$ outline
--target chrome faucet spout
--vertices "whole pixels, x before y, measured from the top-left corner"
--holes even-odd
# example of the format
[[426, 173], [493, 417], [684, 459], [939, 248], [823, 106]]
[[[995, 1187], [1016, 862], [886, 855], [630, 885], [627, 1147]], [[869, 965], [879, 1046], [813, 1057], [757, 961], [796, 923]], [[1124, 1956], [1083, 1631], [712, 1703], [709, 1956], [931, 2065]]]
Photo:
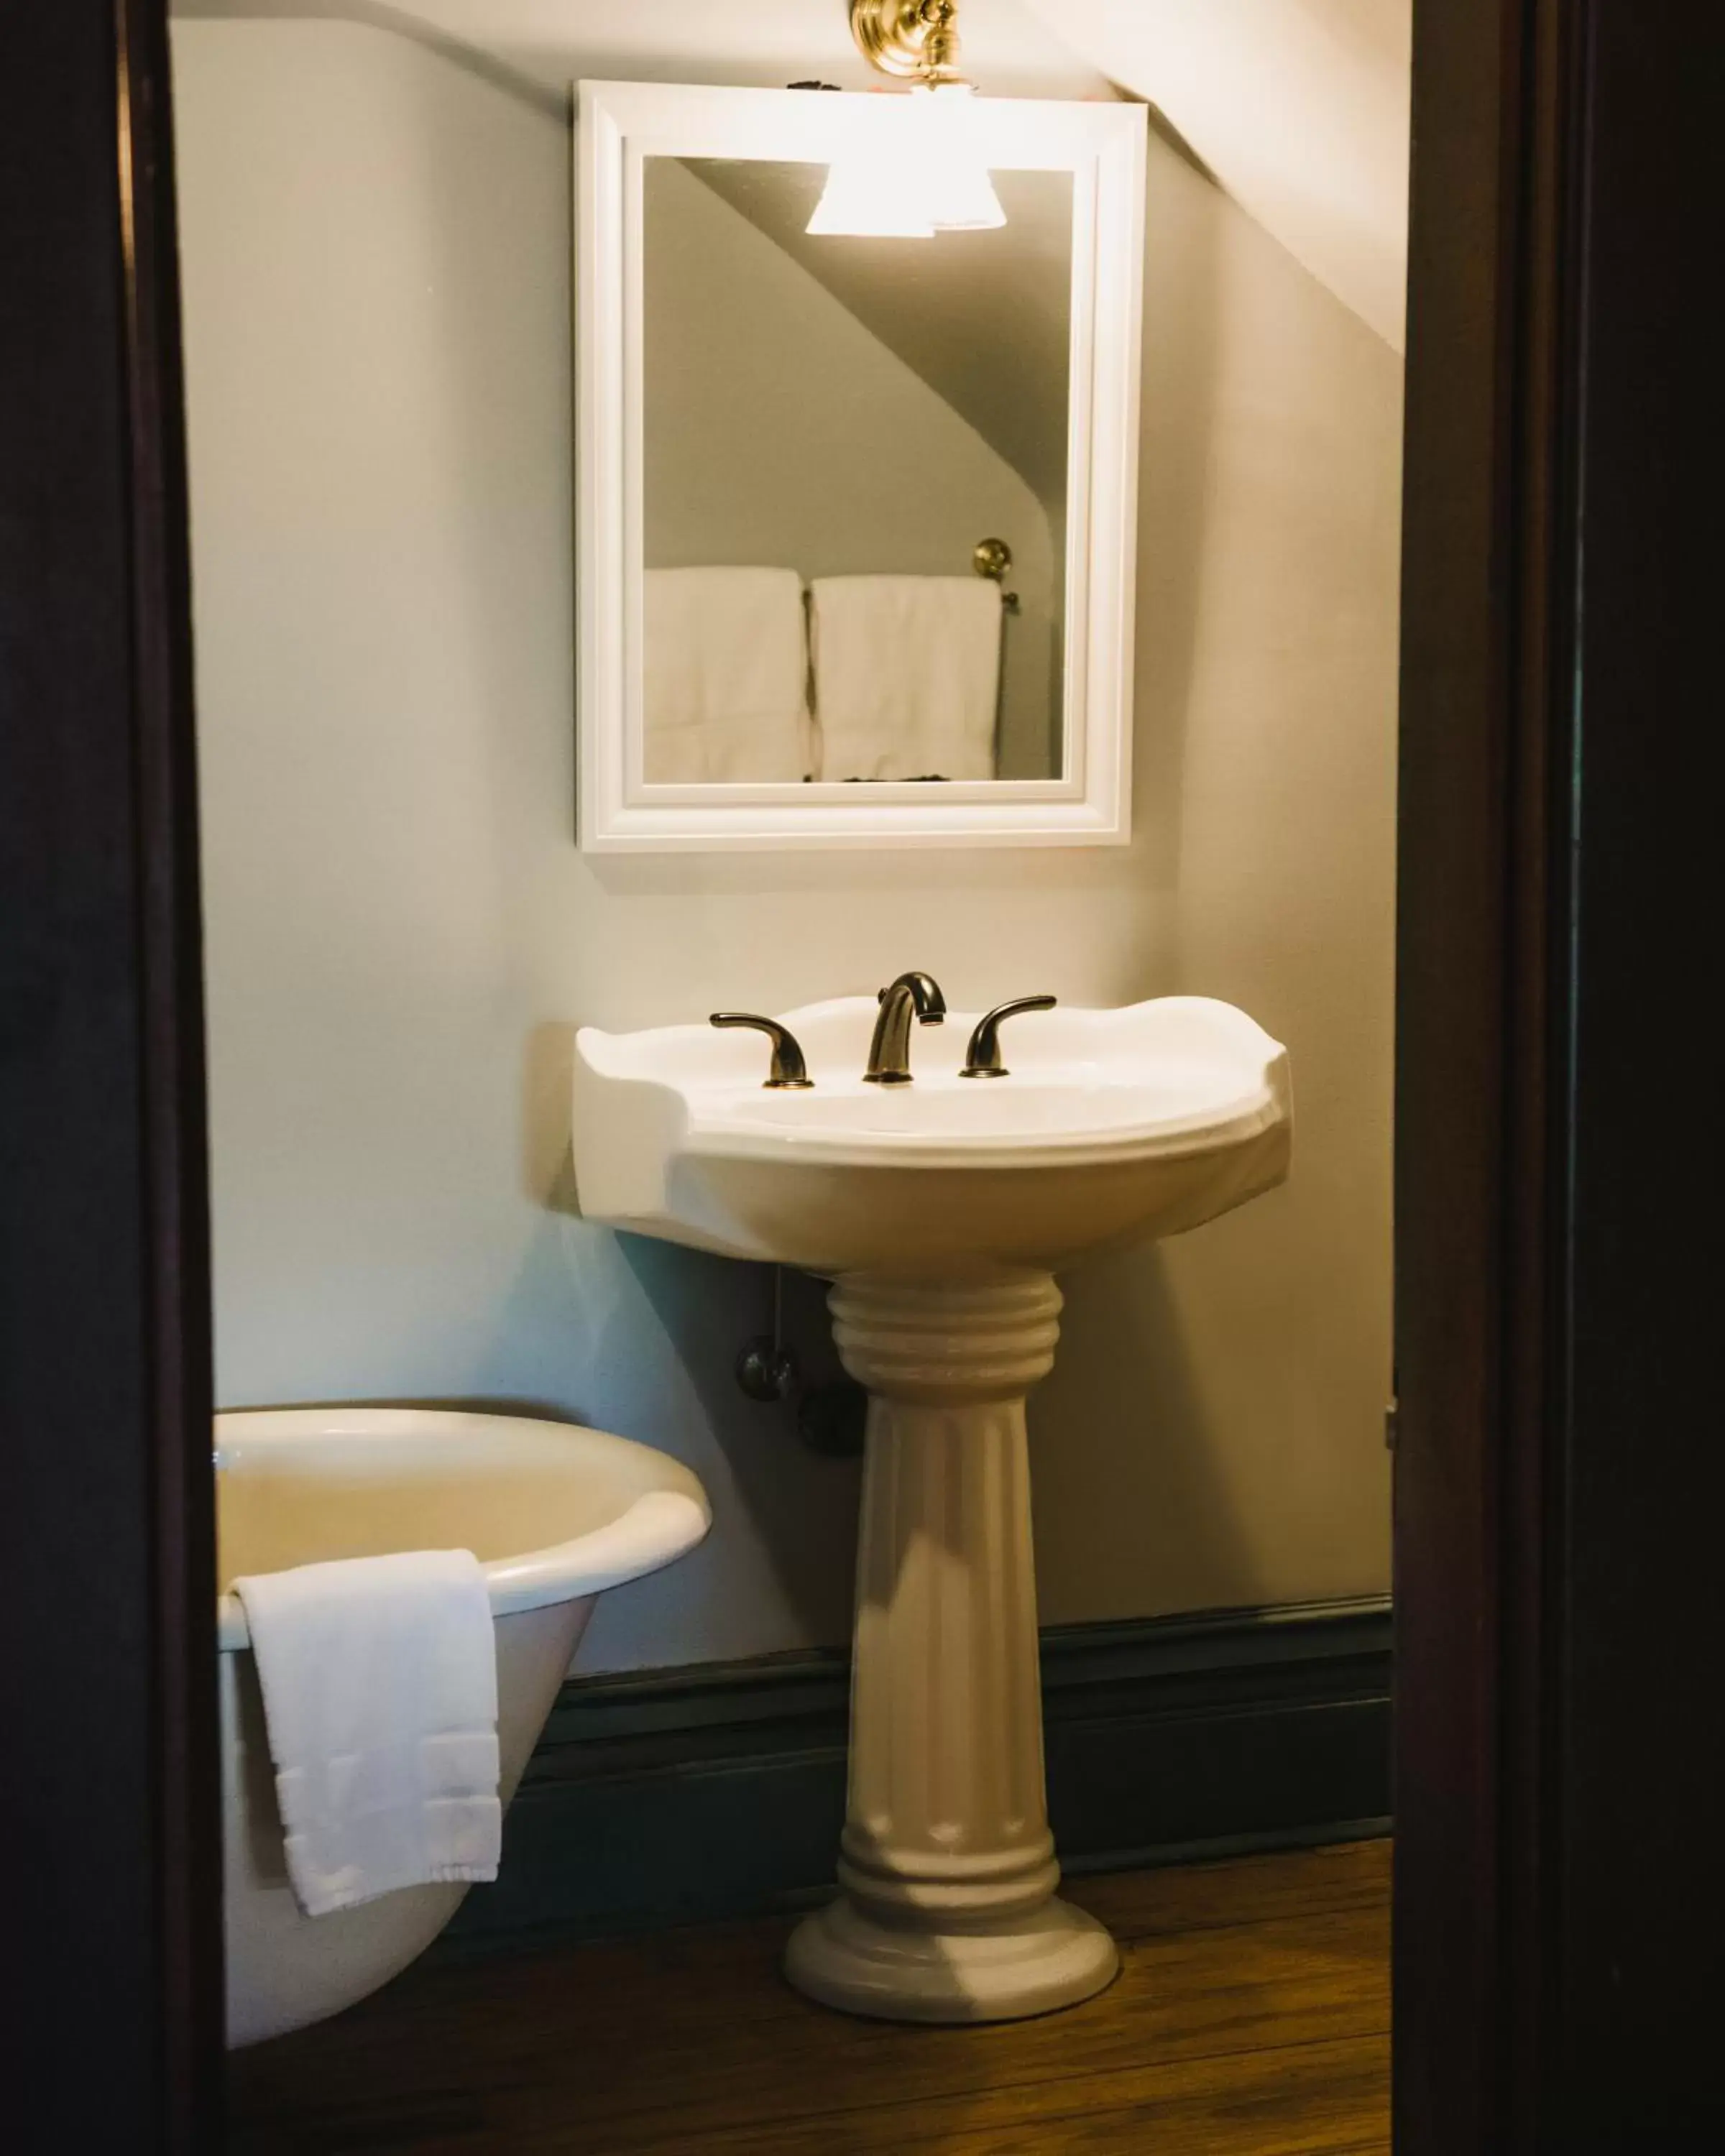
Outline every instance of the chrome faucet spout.
[[909, 1060], [910, 1027], [912, 1016], [922, 1024], [941, 1024], [946, 1014], [946, 1002], [938, 984], [927, 973], [914, 971], [904, 973], [879, 994], [880, 1009], [864, 1076], [865, 1082], [890, 1085], [911, 1083]]

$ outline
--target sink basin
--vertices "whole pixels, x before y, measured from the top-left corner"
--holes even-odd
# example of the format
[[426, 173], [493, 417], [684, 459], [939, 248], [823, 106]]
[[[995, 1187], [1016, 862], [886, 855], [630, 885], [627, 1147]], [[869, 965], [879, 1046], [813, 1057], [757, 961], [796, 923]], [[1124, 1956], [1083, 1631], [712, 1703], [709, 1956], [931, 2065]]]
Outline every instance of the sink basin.
[[786, 1951], [787, 1975], [803, 1992], [841, 2010], [897, 2020], [961, 2023], [1017, 2018], [1076, 2005], [1105, 1987], [1119, 1966], [1113, 1940], [1096, 1921], [1060, 1900], [1044, 1789], [1024, 1396], [1052, 1365], [1061, 1298], [1052, 1274], [1087, 1253], [1194, 1228], [1283, 1179], [1291, 1137], [1287, 1056], [1249, 1017], [1221, 1002], [1173, 997], [1120, 1009], [1021, 1010], [1000, 1035], [1006, 1075], [967, 1080], [960, 1071], [976, 1013], [912, 1029], [911, 1084], [864, 1082], [877, 1004], [853, 997], [785, 1014], [814, 1083], [807, 1090], [768, 1089], [768, 1045], [760, 1033], [686, 1024], [619, 1036], [585, 1029], [577, 1037], [573, 1144], [580, 1203], [588, 1218], [723, 1255], [783, 1263], [833, 1277], [834, 1338], [847, 1369], [870, 1392], [860, 1513], [847, 1815], [837, 1867], [839, 1896], [798, 1925]]
[[958, 1073], [976, 1013], [950, 1012], [943, 1025], [913, 1029], [911, 1085], [884, 1088], [861, 1081], [876, 1011], [872, 998], [833, 999], [783, 1014], [807, 1057], [812, 1091], [767, 1090], [767, 1045], [760, 1035], [692, 1024], [617, 1036], [586, 1028], [577, 1037], [574, 1147], [581, 1204], [588, 1218], [727, 1255], [786, 1263], [821, 1275], [886, 1271], [959, 1277], [1011, 1265], [1053, 1271], [1094, 1250], [1189, 1229], [1263, 1191], [1286, 1176], [1291, 1135], [1286, 1054], [1248, 1017], [1224, 1003], [1182, 996], [1112, 1010], [1061, 1008], [1012, 1019], [1002, 1033], [1008, 1076], [966, 1081]]

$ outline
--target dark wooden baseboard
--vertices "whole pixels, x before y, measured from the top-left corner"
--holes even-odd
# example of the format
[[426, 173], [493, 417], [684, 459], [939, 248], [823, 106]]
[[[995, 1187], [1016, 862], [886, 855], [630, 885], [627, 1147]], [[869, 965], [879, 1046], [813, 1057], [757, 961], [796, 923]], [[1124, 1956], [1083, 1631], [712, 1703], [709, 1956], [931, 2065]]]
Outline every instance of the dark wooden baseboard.
[[[441, 1951], [493, 1948], [536, 1933], [605, 1934], [795, 1907], [830, 1888], [844, 1806], [849, 1656], [835, 1650], [586, 1679], [566, 1684], [508, 1816], [500, 1881], [470, 1893]], [[1391, 1619], [1387, 1601], [1376, 1599], [1049, 1630], [1042, 1639], [1042, 1666], [1050, 1814], [1063, 1866], [1074, 1874], [1368, 1835], [1388, 1826]]]

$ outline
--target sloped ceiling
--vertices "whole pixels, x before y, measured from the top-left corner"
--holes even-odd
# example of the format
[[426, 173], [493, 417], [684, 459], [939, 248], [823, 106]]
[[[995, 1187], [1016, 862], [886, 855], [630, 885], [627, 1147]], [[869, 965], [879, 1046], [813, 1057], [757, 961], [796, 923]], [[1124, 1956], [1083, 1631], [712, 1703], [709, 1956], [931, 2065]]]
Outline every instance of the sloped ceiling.
[[805, 229], [825, 174], [820, 167], [690, 160], [687, 167], [816, 280], [963, 417], [1046, 503], [1065, 496], [1072, 196], [1066, 175], [1003, 171], [994, 179], [1009, 219], [1004, 230], [945, 233], [936, 244], [813, 238]]
[[1412, 0], [1027, 0], [1034, 13], [1118, 84], [1158, 108], [1236, 201], [1395, 349], [1404, 349]]
[[[985, 92], [1082, 98], [1126, 93], [1153, 104], [1240, 204], [1395, 349], [1403, 346], [1411, 0], [962, 0], [964, 65]], [[397, 31], [486, 64], [545, 97], [562, 98], [572, 74], [771, 85], [814, 75], [851, 90], [880, 85], [852, 46], [843, 0], [173, 0], [177, 14], [347, 20]]]

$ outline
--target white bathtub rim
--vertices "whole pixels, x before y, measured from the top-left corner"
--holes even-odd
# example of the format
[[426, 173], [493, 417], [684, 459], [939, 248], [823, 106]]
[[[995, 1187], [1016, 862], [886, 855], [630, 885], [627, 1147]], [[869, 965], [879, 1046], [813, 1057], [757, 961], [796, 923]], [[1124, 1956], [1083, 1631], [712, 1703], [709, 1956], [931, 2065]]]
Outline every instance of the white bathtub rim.
[[[442, 1409], [331, 1408], [223, 1411], [216, 1419], [218, 1467], [235, 1439], [263, 1439], [272, 1445], [304, 1437], [361, 1436], [406, 1439], [444, 1434], [473, 1438], [549, 1433], [602, 1451], [624, 1450], [650, 1460], [661, 1486], [640, 1493], [619, 1515], [600, 1527], [558, 1543], [487, 1560], [483, 1566], [493, 1620], [590, 1596], [659, 1570], [702, 1542], [711, 1524], [711, 1508], [701, 1484], [691, 1471], [658, 1449], [580, 1425], [511, 1415]], [[223, 1654], [249, 1648], [249, 1635], [243, 1605], [237, 1595], [226, 1591], [218, 1595], [218, 1646]]]

